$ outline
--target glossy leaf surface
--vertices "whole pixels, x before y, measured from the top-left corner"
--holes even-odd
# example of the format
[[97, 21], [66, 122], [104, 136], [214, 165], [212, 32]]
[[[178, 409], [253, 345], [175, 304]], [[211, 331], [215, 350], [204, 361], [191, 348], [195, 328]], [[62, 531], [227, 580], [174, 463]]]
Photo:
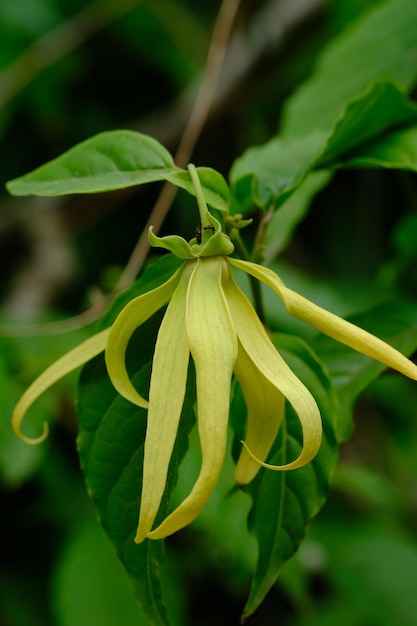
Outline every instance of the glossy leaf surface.
[[[246, 617], [255, 611], [275, 582], [283, 565], [293, 555], [304, 536], [311, 519], [316, 515], [325, 502], [328, 485], [336, 463], [338, 446], [335, 437], [335, 430], [338, 411], [338, 401], [331, 382], [315, 355], [302, 340], [286, 335], [273, 335], [274, 343], [291, 368], [313, 394], [319, 406], [323, 422], [323, 442], [319, 453], [312, 462], [300, 469], [279, 473], [262, 469], [256, 479], [246, 488], [253, 500], [253, 506], [249, 518], [249, 530], [257, 537], [259, 552], [258, 561], [249, 598], [242, 617]], [[272, 451], [270, 458], [272, 463], [281, 464], [296, 456], [301, 447], [301, 432], [293, 412], [287, 408], [285, 420]], [[237, 393], [234, 409], [234, 422], [238, 437], [241, 437], [242, 423], [238, 420], [244, 412]]]
[[77, 193], [96, 193], [125, 188], [140, 184], [161, 180], [168, 174], [176, 170], [171, 155], [160, 143], [148, 136], [129, 130], [118, 130], [101, 133], [75, 146], [57, 158], [29, 173], [8, 183], [7, 187], [9, 192], [15, 195], [25, 195], [56, 196]]

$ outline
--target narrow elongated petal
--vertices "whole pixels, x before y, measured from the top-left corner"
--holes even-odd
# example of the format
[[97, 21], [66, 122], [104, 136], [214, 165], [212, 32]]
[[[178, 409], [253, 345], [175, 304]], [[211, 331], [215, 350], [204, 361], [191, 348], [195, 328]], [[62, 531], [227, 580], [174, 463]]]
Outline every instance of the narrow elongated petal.
[[42, 435], [36, 438], [31, 438], [24, 435], [21, 431], [21, 427], [22, 421], [27, 411], [30, 407], [41, 394], [56, 382], [67, 374], [89, 361], [100, 353], [104, 351], [110, 331], [110, 327], [94, 335], [72, 350], [68, 352], [45, 370], [29, 387], [21, 397], [16, 406], [12, 418], [12, 425], [15, 432], [22, 440], [29, 444], [37, 444], [45, 440], [48, 434], [48, 425], [45, 421]]
[[238, 381], [242, 389], [247, 409], [247, 426], [245, 438], [245, 443], [247, 447], [243, 447], [236, 466], [235, 477], [237, 484], [247, 484], [254, 478], [261, 466], [248, 451], [248, 448], [256, 458], [264, 462], [277, 435], [284, 413], [285, 397], [257, 368], [239, 342], [238, 356], [234, 370]]
[[126, 349], [134, 331], [157, 311], [168, 302], [177, 287], [183, 268], [182, 266], [170, 279], [158, 287], [135, 298], [127, 304], [116, 319], [112, 326], [105, 353], [106, 364], [109, 376], [115, 388], [123, 397], [142, 408], [148, 408], [148, 403], [135, 389], [126, 370], [125, 357]]
[[190, 494], [165, 520], [158, 528], [148, 534], [148, 538], [157, 539], [170, 535], [193, 521], [207, 503], [217, 482], [225, 456], [230, 398], [231, 379], [237, 355], [237, 340], [228, 309], [221, 286], [221, 276], [225, 261], [220, 257], [199, 258], [195, 271], [191, 278], [188, 292], [186, 320], [188, 341], [196, 369], [198, 413], [198, 425], [202, 456], [202, 464], [199, 476]]
[[233, 322], [240, 342], [255, 366], [289, 401], [299, 418], [301, 424], [303, 436], [303, 448], [298, 458], [281, 466], [272, 466], [265, 463], [260, 464], [271, 469], [284, 470], [295, 469], [304, 465], [313, 459], [320, 447], [322, 434], [322, 427], [320, 413], [313, 396], [287, 365], [274, 347], [257, 315], [249, 301], [235, 283], [230, 272], [230, 277], [225, 286], [225, 292]]
[[165, 487], [168, 469], [178, 429], [184, 399], [189, 359], [189, 348], [186, 330], [186, 300], [189, 278], [195, 263], [186, 266], [165, 314], [159, 330], [154, 354], [151, 378], [148, 417], [145, 443], [142, 491], [139, 521], [135, 542], [139, 543], [144, 540], [151, 528], [158, 511]]
[[378, 361], [410, 378], [417, 380], [417, 366], [391, 346], [368, 332], [312, 303], [308, 300], [285, 286], [275, 273], [269, 269], [249, 262], [230, 259], [232, 264], [262, 281], [273, 289], [280, 297], [289, 313], [293, 316], [309, 324], [318, 330], [338, 341]]

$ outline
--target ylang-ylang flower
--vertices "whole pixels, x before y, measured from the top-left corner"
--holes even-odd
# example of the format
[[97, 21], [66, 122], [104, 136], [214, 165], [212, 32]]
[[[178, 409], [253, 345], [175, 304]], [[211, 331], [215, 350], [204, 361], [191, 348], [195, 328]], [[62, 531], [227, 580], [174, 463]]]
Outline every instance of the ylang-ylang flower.
[[[177, 236], [158, 238], [150, 231], [151, 245], [167, 248], [185, 261], [171, 278], [158, 287], [135, 298], [126, 305], [111, 327], [97, 334], [64, 356], [44, 372], [21, 397], [13, 416], [14, 430], [26, 441], [36, 443], [44, 439], [48, 429], [34, 441], [21, 434], [21, 423], [26, 410], [44, 390], [65, 374], [104, 351], [108, 373], [116, 390], [129, 401], [148, 410], [140, 510], [136, 541], [141, 543], [145, 538], [158, 539], [168, 536], [192, 522], [207, 503], [216, 485], [225, 457], [232, 377], [236, 376], [242, 390], [247, 409], [246, 434], [236, 468], [236, 481], [240, 484], [250, 483], [262, 465], [273, 470], [293, 470], [312, 461], [320, 448], [322, 431], [319, 409], [311, 393], [295, 375], [275, 348], [249, 300], [234, 281], [233, 269], [240, 270], [265, 283], [279, 296], [290, 314], [335, 339], [373, 358], [417, 381], [417, 366], [392, 347], [369, 333], [317, 306], [288, 288], [277, 275], [268, 268], [229, 256], [234, 248], [229, 238], [222, 232], [219, 222], [209, 214], [200, 193], [198, 198], [202, 223], [201, 234], [189, 243]], [[188, 497], [154, 529], [154, 524], [164, 492], [170, 460], [177, 435], [184, 398], [190, 357], [195, 365], [197, 397], [197, 419], [202, 458], [199, 475]], [[159, 329], [154, 352], [148, 401], [139, 394], [128, 375], [125, 364], [126, 349], [135, 330], [166, 304], [166, 311]], [[266, 461], [283, 419], [285, 401], [289, 402], [300, 420], [303, 442], [299, 456], [283, 466], [271, 466]]]

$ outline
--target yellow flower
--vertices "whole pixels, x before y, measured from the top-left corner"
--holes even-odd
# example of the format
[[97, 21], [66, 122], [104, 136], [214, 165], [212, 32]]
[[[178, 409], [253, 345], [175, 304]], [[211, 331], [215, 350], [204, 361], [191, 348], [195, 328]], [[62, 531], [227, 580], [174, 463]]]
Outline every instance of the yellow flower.
[[[233, 278], [232, 266], [245, 271], [270, 286], [281, 298], [291, 314], [347, 345], [417, 380], [417, 366], [393, 348], [367, 332], [324, 310], [287, 288], [275, 273], [265, 267], [220, 255], [188, 259], [166, 283], [130, 301], [118, 316], [111, 328], [102, 331], [67, 354], [44, 372], [23, 395], [14, 413], [13, 424], [17, 433], [26, 440], [19, 429], [25, 412], [40, 393], [65, 374], [104, 351], [109, 375], [118, 392], [136, 405], [148, 409], [141, 505], [136, 541], [143, 541], [146, 537], [158, 539], [171, 534], [192, 522], [209, 500], [218, 479], [225, 455], [231, 381], [234, 372], [243, 392], [248, 411], [246, 438], [236, 469], [236, 481], [244, 485], [252, 480], [261, 465], [274, 470], [296, 469], [311, 461], [319, 450], [321, 439], [321, 421], [319, 411], [314, 398], [286, 364], [273, 345], [252, 306]], [[195, 365], [197, 387], [198, 425], [202, 455], [200, 474], [190, 494], [156, 529], [151, 530], [163, 495], [170, 460], [177, 433], [184, 398], [190, 353]], [[154, 353], [149, 398], [149, 402], [140, 396], [130, 381], [125, 365], [125, 352], [133, 332], [159, 309], [169, 303], [159, 330]], [[283, 466], [273, 466], [264, 463], [277, 434], [283, 415], [285, 398], [292, 405], [301, 423], [303, 434], [303, 448], [298, 458]], [[41, 437], [30, 442], [37, 443], [46, 436], [46, 430]]]
[[[108, 373], [116, 390], [135, 405], [148, 409], [141, 501], [136, 542], [166, 537], [192, 522], [207, 503], [216, 485], [225, 456], [232, 376], [235, 375], [242, 389], [247, 408], [247, 423], [245, 439], [236, 469], [236, 482], [246, 484], [252, 480], [261, 466], [275, 470], [289, 470], [301, 467], [312, 460], [320, 448], [322, 432], [321, 418], [316, 402], [309, 391], [288, 366], [275, 348], [251, 304], [234, 280], [232, 268], [244, 271], [267, 285], [278, 294], [290, 314], [339, 341], [417, 380], [417, 366], [396, 350], [369, 333], [322, 309], [288, 288], [274, 272], [259, 265], [229, 257], [234, 248], [227, 236], [222, 233], [219, 222], [207, 213], [203, 217], [201, 239], [188, 243], [177, 235], [159, 239], [150, 231], [151, 245], [167, 248], [185, 261], [171, 278], [158, 287], [131, 300], [120, 313], [113, 324], [65, 355], [43, 373], [27, 390], [16, 407], [12, 422], [17, 435], [30, 443], [38, 443], [47, 436], [47, 425], [41, 436], [33, 440], [21, 434], [21, 423], [26, 411], [38, 396], [62, 376], [104, 351]], [[177, 434], [184, 399], [190, 354], [195, 365], [197, 394], [197, 416], [202, 458], [200, 473], [189, 495], [157, 528], [153, 528], [165, 487], [169, 465]], [[168, 305], [158, 333], [154, 353], [148, 401], [137, 392], [126, 371], [125, 359], [126, 349], [134, 331], [164, 305]], [[285, 399], [291, 404], [300, 421], [303, 437], [302, 450], [297, 458], [281, 467], [265, 463], [283, 419]]]

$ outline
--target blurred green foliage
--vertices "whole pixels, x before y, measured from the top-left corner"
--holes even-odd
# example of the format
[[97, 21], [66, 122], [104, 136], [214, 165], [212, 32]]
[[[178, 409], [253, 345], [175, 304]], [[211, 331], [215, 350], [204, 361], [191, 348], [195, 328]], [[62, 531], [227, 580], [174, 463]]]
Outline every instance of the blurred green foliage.
[[[74, 445], [77, 428], [73, 399], [75, 377], [56, 386], [32, 412], [33, 429], [49, 413], [55, 426], [49, 440], [40, 448], [30, 448], [15, 439], [9, 425], [11, 410], [22, 390], [43, 368], [89, 333], [87, 328], [64, 334], [34, 336], [9, 328], [13, 324], [51, 322], [75, 315], [112, 288], [126, 262], [158, 193], [156, 186], [92, 197], [72, 196], [63, 200], [12, 199], [5, 193], [4, 182], [26, 172], [97, 132], [126, 127], [153, 135], [173, 153], [186, 121], [190, 100], [188, 94], [202, 74], [218, 1], [156, 0], [133, 3], [111, 16], [111, 3], [103, 0], [90, 9], [85, 0], [69, 3], [62, 0], [3, 0], [0, 7], [0, 90], [1, 173], [0, 208], [2, 328], [0, 359], [1, 398], [0, 429], [0, 624], [6, 626], [113, 626], [147, 623], [131, 599], [128, 580], [98, 525], [84, 486]], [[328, 503], [315, 521], [299, 553], [283, 568], [280, 579], [248, 624], [292, 626], [355, 626], [416, 625], [417, 599], [414, 589], [417, 576], [417, 390], [413, 383], [389, 372], [370, 385], [356, 406], [354, 436], [343, 447]], [[392, 301], [417, 300], [417, 181], [410, 171], [337, 169], [328, 185], [318, 177], [292, 196], [293, 210], [276, 214], [275, 236], [269, 235], [266, 255], [292, 287], [341, 315], [351, 315]], [[206, 124], [193, 158], [198, 165], [212, 166], [227, 176], [234, 159], [250, 146], [262, 144], [275, 134], [285, 99], [310, 72], [321, 48], [362, 13], [383, 1], [334, 0], [318, 4], [303, 20], [301, 13], [281, 41], [277, 22], [275, 40], [267, 46], [262, 13], [279, 1], [243, 2], [236, 26], [251, 61], [245, 74], [232, 82]], [[166, 600], [176, 626], [228, 625], [235, 623], [246, 601], [256, 552], [253, 537], [243, 532], [249, 504], [245, 494], [230, 493], [226, 467], [219, 492], [195, 524], [167, 543]], [[192, 236], [195, 227], [191, 201], [180, 192], [163, 230]], [[276, 329], [301, 332], [310, 342], [312, 336], [280, 315], [273, 302], [266, 302], [269, 319]], [[47, 49], [42, 62], [37, 61], [37, 45], [53, 28], [72, 25]], [[343, 359], [319, 337], [314, 345], [322, 354]], [[407, 324], [415, 323], [412, 309]]]

